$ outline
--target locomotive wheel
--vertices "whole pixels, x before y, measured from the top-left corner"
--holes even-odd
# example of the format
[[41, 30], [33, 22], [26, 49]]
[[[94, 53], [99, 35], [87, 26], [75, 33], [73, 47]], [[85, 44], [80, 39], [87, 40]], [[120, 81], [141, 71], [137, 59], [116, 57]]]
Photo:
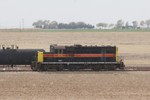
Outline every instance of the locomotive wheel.
[[32, 71], [36, 71], [38, 70], [34, 67], [31, 67]]
[[68, 70], [71, 71], [79, 71], [80, 67], [79, 69], [79, 66], [72, 65], [68, 67]]
[[37, 71], [37, 66], [35, 62], [32, 62], [31, 67], [32, 71]]
[[95, 66], [91, 68], [93, 69], [91, 70], [98, 71], [100, 70], [99, 66]]
[[41, 66], [40, 70], [43, 71], [47, 71], [48, 70], [46, 66]]
[[61, 65], [57, 67], [56, 68], [57, 71], [61, 71], [65, 68]]
[[74, 70], [73, 68], [74, 71], [79, 71], [80, 70], [80, 66], [76, 66], [78, 65], [74, 66]]
[[110, 69], [111, 68], [107, 65], [103, 65], [103, 70], [105, 71], [109, 71]]
[[112, 71], [116, 70], [116, 66], [114, 65], [112, 65], [111, 70], [114, 70]]
[[73, 70], [73, 66], [68, 66], [68, 70], [71, 71]]
[[37, 67], [36, 68], [38, 72], [42, 71], [42, 65], [41, 64], [37, 64]]

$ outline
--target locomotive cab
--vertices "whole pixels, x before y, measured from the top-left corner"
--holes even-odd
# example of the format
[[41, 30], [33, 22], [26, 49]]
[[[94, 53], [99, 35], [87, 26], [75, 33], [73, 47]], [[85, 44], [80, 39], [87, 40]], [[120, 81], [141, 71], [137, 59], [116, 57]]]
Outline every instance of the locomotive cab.
[[60, 46], [54, 45], [50, 45], [50, 53], [57, 54], [63, 54], [65, 49], [65, 46]]

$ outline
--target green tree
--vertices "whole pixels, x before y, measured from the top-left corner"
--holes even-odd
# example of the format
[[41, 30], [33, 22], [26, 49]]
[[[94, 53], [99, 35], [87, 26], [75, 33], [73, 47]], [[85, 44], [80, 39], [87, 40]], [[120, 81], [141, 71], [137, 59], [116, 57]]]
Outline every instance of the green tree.
[[77, 24], [74, 22], [70, 22], [69, 25], [70, 29], [76, 29], [77, 28]]
[[49, 29], [50, 20], [44, 20], [43, 23], [43, 28], [45, 29]]
[[33, 23], [32, 25], [36, 28], [43, 28], [44, 27], [43, 22], [42, 20], [38, 20], [38, 21]]
[[150, 19], [148, 20], [145, 21], [145, 22], [148, 28], [150, 28]]
[[137, 29], [138, 25], [138, 22], [137, 21], [133, 21], [132, 24], [133, 24], [133, 28], [136, 29]]
[[77, 23], [77, 28], [81, 29], [85, 29], [86, 24], [83, 22], [77, 22], [76, 25]]
[[111, 28], [114, 27], [114, 24], [109, 24], [110, 29]]
[[57, 29], [58, 27], [58, 23], [56, 21], [52, 21], [49, 25], [49, 28], [52, 29]]
[[124, 23], [121, 18], [120, 20], [118, 20], [116, 24], [116, 28], [121, 29], [122, 29]]
[[127, 30], [130, 26], [129, 25], [129, 22], [126, 22], [125, 27]]
[[143, 21], [141, 21], [140, 24], [141, 27], [143, 28], [145, 24], [145, 22]]
[[101, 29], [103, 29], [107, 27], [109, 25], [106, 23], [97, 23], [99, 24], [95, 25]]

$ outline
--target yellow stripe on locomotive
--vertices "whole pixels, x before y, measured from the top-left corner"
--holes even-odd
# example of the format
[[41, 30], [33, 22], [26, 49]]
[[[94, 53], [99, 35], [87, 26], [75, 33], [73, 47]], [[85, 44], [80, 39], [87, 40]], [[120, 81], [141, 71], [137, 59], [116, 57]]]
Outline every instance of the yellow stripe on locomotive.
[[119, 58], [118, 51], [118, 47], [116, 47], [116, 62], [119, 62]]
[[38, 62], [43, 62], [44, 60], [44, 56], [43, 52], [38, 51]]

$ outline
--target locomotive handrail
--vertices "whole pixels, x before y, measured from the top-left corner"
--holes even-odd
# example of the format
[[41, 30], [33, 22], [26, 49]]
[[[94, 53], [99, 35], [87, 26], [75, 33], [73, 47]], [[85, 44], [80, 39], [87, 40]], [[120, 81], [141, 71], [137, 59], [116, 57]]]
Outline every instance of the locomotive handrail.
[[118, 62], [43, 62], [40, 64], [118, 64]]
[[0, 45], [0, 49], [5, 50], [18, 50], [19, 48], [19, 46], [15, 45]]

